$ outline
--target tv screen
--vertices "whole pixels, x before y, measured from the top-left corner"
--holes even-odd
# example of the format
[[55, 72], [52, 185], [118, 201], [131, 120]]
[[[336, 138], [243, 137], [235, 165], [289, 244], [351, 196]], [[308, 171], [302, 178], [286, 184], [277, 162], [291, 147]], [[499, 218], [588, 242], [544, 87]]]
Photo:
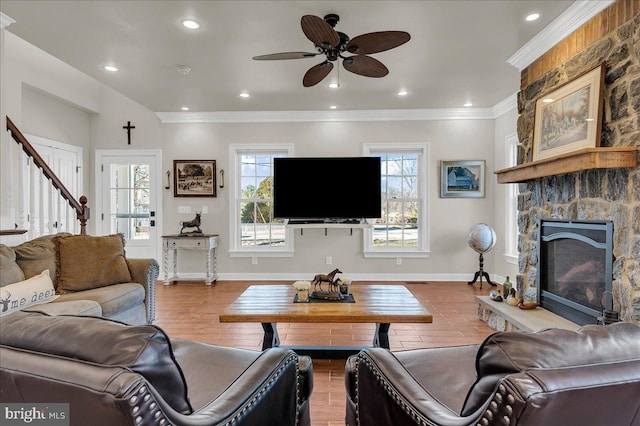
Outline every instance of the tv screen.
[[290, 158], [274, 158], [274, 214], [275, 218], [296, 219], [312, 218], [345, 219], [381, 218], [381, 163], [379, 157], [288, 157]]

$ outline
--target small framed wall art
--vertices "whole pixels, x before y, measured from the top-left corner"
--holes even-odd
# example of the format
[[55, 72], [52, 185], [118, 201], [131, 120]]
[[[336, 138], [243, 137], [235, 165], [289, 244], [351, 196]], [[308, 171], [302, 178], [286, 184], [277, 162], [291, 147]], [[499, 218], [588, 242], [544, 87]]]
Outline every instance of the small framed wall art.
[[603, 98], [602, 94], [604, 77], [603, 64], [553, 91], [541, 96], [536, 102], [535, 109], [533, 147], [533, 161], [549, 158], [586, 148], [594, 148], [600, 145]]
[[481, 198], [485, 196], [485, 160], [458, 160], [456, 161], [441, 161], [440, 168], [440, 177], [441, 185], [440, 194], [441, 198]]
[[173, 160], [174, 176], [174, 197], [216, 197], [216, 160]]

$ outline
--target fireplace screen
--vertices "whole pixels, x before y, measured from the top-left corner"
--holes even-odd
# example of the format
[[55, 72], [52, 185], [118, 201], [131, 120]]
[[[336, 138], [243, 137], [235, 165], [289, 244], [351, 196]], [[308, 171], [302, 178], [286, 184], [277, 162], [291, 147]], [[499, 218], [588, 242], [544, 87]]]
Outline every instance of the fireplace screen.
[[611, 289], [613, 256], [612, 255], [612, 222], [564, 222], [542, 220], [540, 226], [538, 280], [538, 301], [542, 307], [579, 324], [595, 324], [604, 309], [612, 309]]

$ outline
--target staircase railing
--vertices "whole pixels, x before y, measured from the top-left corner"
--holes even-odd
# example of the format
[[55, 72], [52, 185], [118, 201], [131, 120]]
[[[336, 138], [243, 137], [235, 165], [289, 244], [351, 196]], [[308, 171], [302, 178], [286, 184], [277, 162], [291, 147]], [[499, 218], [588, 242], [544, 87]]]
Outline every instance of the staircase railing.
[[44, 176], [50, 181], [54, 188], [58, 191], [60, 195], [69, 205], [76, 212], [76, 216], [80, 224], [80, 234], [87, 235], [86, 226], [87, 222], [90, 217], [90, 210], [87, 204], [87, 197], [83, 195], [78, 201], [69, 191], [29, 142], [26, 138], [7, 115], [6, 119], [7, 129], [11, 134], [12, 138], [20, 145], [27, 156], [31, 158], [35, 166], [39, 168]]

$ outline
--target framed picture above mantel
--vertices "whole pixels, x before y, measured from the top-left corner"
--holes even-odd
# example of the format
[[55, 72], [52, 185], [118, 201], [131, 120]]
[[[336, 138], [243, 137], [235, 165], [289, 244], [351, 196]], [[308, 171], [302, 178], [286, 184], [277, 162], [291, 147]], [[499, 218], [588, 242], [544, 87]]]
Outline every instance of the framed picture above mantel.
[[174, 176], [174, 197], [216, 197], [216, 160], [173, 160]]
[[536, 101], [535, 110], [533, 144], [533, 161], [554, 157], [581, 149], [598, 147], [600, 143], [601, 125], [602, 119], [604, 66], [601, 65], [558, 88], [542, 96]]

